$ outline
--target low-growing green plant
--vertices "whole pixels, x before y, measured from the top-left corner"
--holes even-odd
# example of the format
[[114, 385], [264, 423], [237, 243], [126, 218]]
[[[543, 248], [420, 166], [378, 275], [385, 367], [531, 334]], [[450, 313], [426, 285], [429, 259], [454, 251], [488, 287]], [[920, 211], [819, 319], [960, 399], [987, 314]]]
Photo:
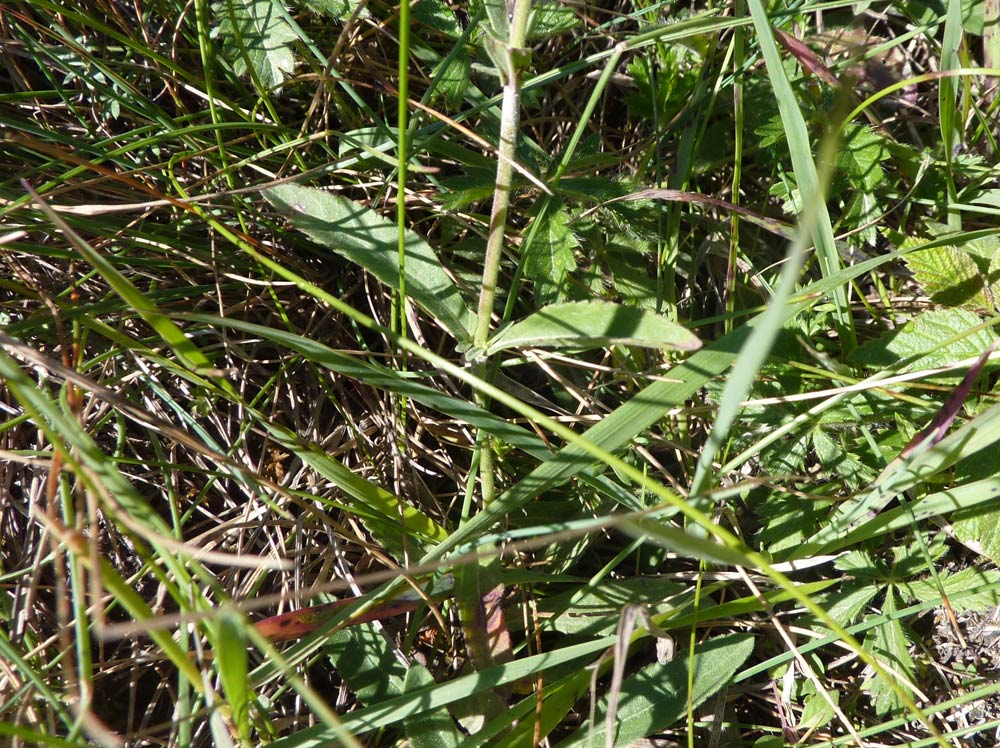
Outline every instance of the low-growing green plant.
[[349, 0], [196, 0], [193, 4], [35, 1], [3, 6], [0, 205], [0, 734], [13, 745], [322, 746], [627, 746], [642, 740], [741, 745], [987, 744], [999, 720], [959, 721], [970, 705], [996, 703], [996, 651], [977, 622], [997, 609], [999, 413], [994, 391], [998, 274], [995, 17], [990, 3], [828, 5], [614, 3], [609, 8], [544, 0], [390, 3]]

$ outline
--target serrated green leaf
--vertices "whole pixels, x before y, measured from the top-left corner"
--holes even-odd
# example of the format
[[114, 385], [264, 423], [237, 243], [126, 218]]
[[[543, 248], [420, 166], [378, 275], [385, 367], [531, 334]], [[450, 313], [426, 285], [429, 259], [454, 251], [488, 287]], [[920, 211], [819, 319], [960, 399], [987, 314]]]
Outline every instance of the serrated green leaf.
[[541, 222], [524, 259], [524, 275], [534, 282], [536, 298], [540, 304], [552, 302], [561, 296], [565, 281], [568, 275], [576, 269], [575, 252], [580, 245], [568, 225], [568, 214], [561, 205], [554, 200], [547, 209], [537, 220]]
[[[818, 729], [831, 721], [835, 714], [834, 710], [822, 695], [814, 693], [806, 698], [799, 721], [798, 729], [802, 731]], [[839, 703], [840, 692], [835, 690], [827, 691], [835, 704]], [[784, 741], [779, 740], [776, 746], [785, 746]]]
[[872, 192], [884, 179], [884, 171], [879, 163], [889, 157], [884, 137], [875, 132], [868, 126], [852, 125], [845, 135], [836, 156], [837, 166], [845, 171], [852, 184], [866, 192]]
[[286, 19], [284, 7], [279, 0], [219, 0], [214, 7], [218, 21], [212, 35], [222, 41], [222, 55], [229, 61], [237, 75], [247, 75], [252, 69], [260, 85], [266, 89], [277, 88], [294, 69], [294, 59], [291, 44], [296, 38], [296, 34]]
[[[336, 21], [344, 21], [351, 17], [357, 7], [362, 4], [362, 0], [298, 0], [302, 5], [312, 11]], [[360, 18], [368, 17], [368, 10], [363, 7], [359, 13]], [[427, 2], [420, 2], [420, 7]]]
[[984, 283], [986, 291], [986, 295], [990, 303], [990, 308], [995, 310], [1000, 309], [1000, 250], [991, 257]]
[[[1000, 572], [996, 569], [981, 569], [973, 567], [968, 567], [952, 574], [944, 570], [938, 572], [938, 580], [927, 578], [899, 585], [901, 590], [914, 600], [923, 601], [939, 599], [941, 589], [949, 598], [950, 605], [955, 613], [961, 613], [972, 610], [980, 612], [994, 607], [1000, 604], [1000, 590], [992, 589], [981, 591], [976, 594], [961, 596], [960, 593], [996, 583], [1000, 580]], [[990, 520], [994, 525], [998, 524], [995, 513], [989, 513]], [[940, 591], [938, 584], [940, 580]]]
[[[398, 290], [400, 275], [396, 224], [354, 201], [316, 189], [287, 184], [265, 190], [264, 195], [269, 202], [292, 220], [293, 225], [314, 240], [362, 267], [391, 288]], [[406, 292], [410, 298], [439, 320], [458, 341], [464, 343], [471, 341], [472, 313], [466, 306], [457, 288], [446, 273], [436, 253], [428, 243], [408, 229], [405, 234], [406, 254]]]
[[495, 190], [495, 170], [474, 166], [466, 166], [461, 175], [441, 180], [442, 186], [448, 190], [440, 195], [443, 207], [450, 211], [463, 210], [473, 203], [483, 202], [491, 198]]
[[618, 344], [681, 350], [696, 350], [702, 345], [697, 337], [685, 328], [653, 312], [606, 302], [571, 302], [549, 306], [506, 328], [489, 341], [486, 347], [486, 355], [492, 355], [498, 351], [511, 348], [542, 347], [584, 349]]
[[553, 35], [568, 31], [581, 25], [580, 21], [574, 8], [559, 2], [537, 2], [533, 5], [529, 19], [528, 33], [527, 37], [529, 41], [545, 39]]
[[979, 325], [981, 321], [977, 315], [965, 309], [941, 309], [922, 313], [898, 330], [892, 331], [858, 349], [849, 359], [854, 363], [876, 369], [898, 370], [900, 361], [915, 357], [914, 361], [902, 370], [914, 370], [947, 365], [963, 359], [979, 356], [995, 338], [988, 330], [980, 330], [943, 347], [941, 343]]
[[945, 306], [967, 306], [977, 308], [987, 308], [991, 306], [985, 295], [983, 278], [975, 262], [966, 252], [954, 247], [947, 246], [923, 250], [908, 255], [905, 261], [917, 282], [934, 301]]
[[[899, 619], [894, 615], [898, 608], [894, 590], [890, 588], [887, 593], [882, 613], [889, 616], [889, 620], [875, 628], [871, 635], [865, 638], [865, 648], [870, 650], [890, 672], [890, 677], [901, 676], [899, 683], [908, 689], [905, 679], [912, 682], [914, 674], [913, 669], [913, 661], [909, 651], [910, 642]], [[898, 696], [888, 683], [877, 677], [872, 677], [864, 686], [873, 700], [876, 713], [880, 715], [903, 708]]]
[[467, 91], [470, 85], [471, 67], [471, 58], [466, 52], [462, 51], [450, 59], [443, 59], [434, 69], [430, 77], [438, 83], [435, 92], [435, 96], [442, 96], [446, 104], [450, 109], [457, 110], [463, 105]]
[[868, 603], [881, 591], [879, 586], [872, 584], [852, 588], [832, 595], [829, 599], [824, 601], [824, 606], [831, 617], [843, 627], [854, 623], [865, 609]]
[[422, 0], [411, 7], [411, 20], [416, 23], [424, 25], [453, 39], [459, 38], [462, 34], [462, 28], [453, 10], [442, 0]]
[[952, 522], [952, 528], [956, 539], [995, 563], [1000, 564], [1000, 506], [994, 505], [991, 509], [984, 511], [959, 513]]
[[[613, 746], [617, 748], [626, 746], [667, 728], [683, 716], [689, 704], [696, 706], [725, 686], [753, 650], [754, 641], [753, 636], [738, 634], [714, 638], [699, 646], [694, 658], [693, 689], [689, 697], [687, 690], [689, 666], [689, 654], [686, 649], [666, 665], [650, 665], [624, 680], [621, 687]], [[557, 748], [584, 748], [589, 745], [601, 746], [605, 744], [607, 696], [598, 706], [595, 724], [582, 727], [567, 739], [558, 744]]]
[[784, 141], [785, 137], [784, 128], [781, 117], [778, 113], [775, 113], [759, 126], [754, 129], [754, 133], [758, 136], [758, 147], [761, 149], [767, 149], [776, 144]]

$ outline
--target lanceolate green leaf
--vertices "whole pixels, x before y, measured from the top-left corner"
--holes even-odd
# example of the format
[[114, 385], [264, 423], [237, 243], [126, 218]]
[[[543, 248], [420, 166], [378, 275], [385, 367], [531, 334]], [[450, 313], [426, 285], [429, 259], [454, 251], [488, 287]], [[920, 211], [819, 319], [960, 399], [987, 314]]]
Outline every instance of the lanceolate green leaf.
[[[400, 275], [396, 225], [368, 208], [340, 196], [332, 195], [321, 190], [289, 184], [264, 190], [264, 194], [268, 201], [292, 220], [293, 225], [314, 240], [362, 267], [388, 286], [398, 291]], [[407, 296], [439, 320], [461, 344], [471, 341], [472, 315], [463, 300], [458, 289], [444, 270], [433, 248], [415, 233], [406, 231], [405, 283]]]
[[697, 337], [685, 328], [657, 314], [634, 307], [599, 301], [587, 301], [551, 305], [504, 329], [487, 343], [485, 354], [489, 356], [503, 349], [526, 347], [542, 347], [584, 349], [618, 344], [682, 350], [695, 350], [702, 345]]

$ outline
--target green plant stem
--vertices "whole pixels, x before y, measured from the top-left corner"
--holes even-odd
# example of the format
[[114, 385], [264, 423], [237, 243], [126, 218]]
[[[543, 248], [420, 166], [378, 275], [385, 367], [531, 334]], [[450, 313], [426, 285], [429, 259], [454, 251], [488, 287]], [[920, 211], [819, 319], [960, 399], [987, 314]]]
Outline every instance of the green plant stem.
[[[474, 342], [475, 346], [483, 346], [488, 338], [496, 291], [496, 286], [503, 246], [510, 197], [512, 174], [512, 164], [515, 154], [520, 115], [520, 98], [521, 78], [520, 71], [513, 64], [508, 72], [501, 71], [504, 83], [496, 180], [478, 309]], [[511, 22], [509, 38], [507, 44], [508, 49], [519, 49], [524, 46], [527, 26], [527, 20], [531, 4], [530, 0], [517, 0]]]

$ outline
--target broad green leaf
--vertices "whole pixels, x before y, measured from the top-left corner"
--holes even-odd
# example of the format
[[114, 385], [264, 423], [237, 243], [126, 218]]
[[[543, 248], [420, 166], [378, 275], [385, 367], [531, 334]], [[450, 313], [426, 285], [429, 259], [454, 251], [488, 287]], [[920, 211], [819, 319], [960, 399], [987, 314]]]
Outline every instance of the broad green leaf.
[[611, 635], [617, 627], [622, 608], [629, 603], [646, 603], [652, 615], [663, 614], [675, 609], [673, 604], [662, 602], [675, 597], [684, 591], [684, 585], [673, 580], [645, 577], [641, 579], [606, 580], [582, 594], [578, 588], [544, 598], [538, 605], [539, 612], [544, 616], [547, 630], [590, 636]]
[[[699, 645], [694, 658], [693, 692], [687, 693], [690, 654], [688, 650], [683, 650], [671, 661], [664, 665], [655, 664], [646, 667], [623, 681], [618, 705], [614, 746], [623, 748], [670, 726], [682, 718], [690, 701], [696, 707], [728, 683], [736, 671], [750, 656], [754, 645], [754, 637], [744, 634], [717, 637]], [[583, 726], [567, 739], [558, 744], [557, 748], [582, 748], [605, 745], [607, 697], [598, 706], [594, 725]]]
[[231, 717], [242, 741], [248, 741], [250, 736], [250, 692], [248, 676], [248, 651], [243, 619], [234, 612], [227, 612], [222, 614], [212, 626], [216, 634], [212, 639], [212, 646], [226, 699], [231, 711]]
[[553, 35], [568, 31], [581, 25], [581, 21], [574, 8], [561, 2], [536, 0], [533, 4], [529, 21], [528, 40], [543, 40]]
[[824, 607], [832, 618], [840, 624], [846, 626], [856, 621], [873, 597], [880, 593], [880, 587], [874, 584], [866, 584], [834, 593], [824, 600]]
[[579, 248], [579, 243], [568, 225], [568, 215], [564, 207], [558, 201], [552, 200], [548, 207], [537, 219], [540, 223], [534, 234], [534, 238], [524, 259], [524, 275], [534, 282], [536, 298], [542, 304], [553, 301], [563, 296], [564, 283], [569, 274], [576, 269], [575, 251]]
[[407, 672], [383, 635], [371, 623], [342, 628], [331, 635], [327, 647], [331, 663], [351, 691], [362, 704], [376, 704], [404, 693], [403, 685]]
[[[350, 200], [316, 189], [289, 184], [264, 190], [265, 198], [280, 211], [291, 219], [294, 226], [312, 239], [362, 267], [392, 289], [399, 290], [400, 272], [396, 225], [368, 208]], [[430, 244], [408, 229], [405, 234], [406, 253], [405, 264], [406, 295], [439, 320], [460, 343], [470, 342], [473, 316]]]
[[702, 345], [697, 337], [685, 328], [655, 313], [636, 308], [607, 302], [587, 301], [551, 305], [504, 329], [487, 343], [485, 355], [489, 356], [501, 350], [513, 348], [541, 347], [583, 349], [616, 345], [630, 345], [681, 350], [695, 350]]
[[914, 252], [906, 258], [905, 262], [914, 275], [914, 279], [936, 303], [946, 306], [967, 306], [977, 308], [987, 308], [991, 306], [983, 290], [984, 280], [974, 260], [966, 252], [954, 247], [946, 246]]
[[486, 11], [487, 25], [491, 34], [498, 40], [502, 41], [507, 40], [508, 36], [510, 23], [509, 10], [511, 6], [509, 0], [481, 0]]
[[237, 75], [248, 75], [252, 69], [255, 78], [264, 89], [277, 88], [294, 69], [294, 59], [291, 44], [297, 36], [285, 17], [285, 10], [280, 0], [218, 0], [214, 6], [218, 25], [213, 31], [213, 37], [222, 40], [222, 55], [229, 61]]
[[422, 24], [428, 27], [435, 33], [443, 34], [453, 39], [457, 39], [462, 36], [462, 28], [454, 11], [442, 0], [422, 0], [418, 3], [414, 3], [411, 9], [411, 19], [416, 24]]
[[[404, 721], [405, 732], [411, 748], [454, 748], [461, 742], [462, 737], [447, 710], [433, 711], [409, 718]], [[435, 682], [429, 670], [419, 663], [412, 663], [406, 673], [403, 690], [410, 692], [425, 687], [433, 686]]]
[[[822, 695], [814, 693], [806, 697], [797, 728], [801, 731], [817, 729], [829, 723], [835, 715], [834, 710]], [[840, 697], [840, 691], [833, 690], [828, 692], [835, 703], [839, 703]], [[780, 738], [776, 746], [783, 748], [785, 744]]]
[[1000, 309], [1000, 250], [992, 255], [988, 268], [985, 284], [987, 288], [986, 295], [990, 303], [990, 308], [995, 310]]
[[[994, 340], [994, 335], [987, 330], [979, 330], [942, 346], [942, 343], [958, 337], [964, 332], [980, 324], [981, 320], [976, 314], [964, 309], [939, 309], [922, 313], [899, 329], [890, 332], [858, 349], [851, 357], [852, 362], [871, 368], [907, 371], [948, 365], [957, 361], [978, 356]], [[900, 368], [900, 361], [914, 359], [906, 367]]]

